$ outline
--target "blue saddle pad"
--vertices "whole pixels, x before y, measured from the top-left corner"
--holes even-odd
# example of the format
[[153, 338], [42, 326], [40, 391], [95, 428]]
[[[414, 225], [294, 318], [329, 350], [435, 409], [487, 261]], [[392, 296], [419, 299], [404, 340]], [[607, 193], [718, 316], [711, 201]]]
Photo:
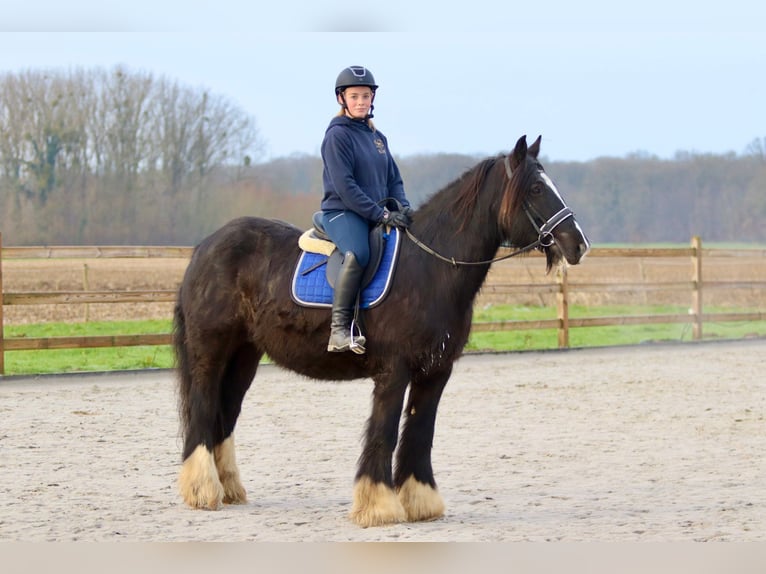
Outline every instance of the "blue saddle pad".
[[[329, 258], [325, 255], [303, 251], [293, 274], [291, 295], [294, 301], [300, 305], [310, 307], [332, 307], [333, 289], [328, 282], [326, 276], [326, 262]], [[360, 301], [360, 308], [371, 308], [380, 303], [388, 294], [398, 254], [401, 235], [397, 228], [392, 228], [384, 237], [384, 247], [379, 267], [369, 283], [362, 291]]]

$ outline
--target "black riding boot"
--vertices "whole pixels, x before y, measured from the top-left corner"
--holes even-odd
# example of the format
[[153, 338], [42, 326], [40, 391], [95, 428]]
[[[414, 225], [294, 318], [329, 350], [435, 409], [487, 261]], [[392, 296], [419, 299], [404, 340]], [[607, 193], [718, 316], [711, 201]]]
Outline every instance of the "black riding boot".
[[327, 348], [328, 352], [341, 352], [350, 350], [358, 354], [365, 353], [364, 345], [366, 341], [365, 337], [360, 333], [356, 338], [352, 331], [352, 322], [354, 315], [354, 309], [364, 269], [358, 262], [353, 252], [349, 251], [345, 254], [334, 288], [331, 325], [331, 333]]

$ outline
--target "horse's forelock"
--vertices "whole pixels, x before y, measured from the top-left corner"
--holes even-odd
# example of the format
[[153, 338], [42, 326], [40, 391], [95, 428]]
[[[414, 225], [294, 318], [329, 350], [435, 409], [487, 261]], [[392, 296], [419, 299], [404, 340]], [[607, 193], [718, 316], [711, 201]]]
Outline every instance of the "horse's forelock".
[[528, 157], [518, 165], [514, 171], [506, 187], [502, 197], [499, 213], [499, 220], [504, 228], [509, 229], [520, 209], [524, 199], [523, 194], [523, 190], [528, 189], [536, 172], [534, 160]]

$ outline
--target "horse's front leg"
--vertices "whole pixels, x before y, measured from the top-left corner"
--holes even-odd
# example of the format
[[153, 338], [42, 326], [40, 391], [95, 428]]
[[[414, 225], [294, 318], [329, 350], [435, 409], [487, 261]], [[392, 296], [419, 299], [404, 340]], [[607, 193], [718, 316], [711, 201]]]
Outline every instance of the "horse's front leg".
[[432, 470], [431, 455], [437, 409], [444, 388], [451, 373], [451, 366], [437, 373], [413, 378], [405, 414], [405, 421], [396, 461], [395, 485], [400, 500], [406, 512], [408, 521], [432, 520], [441, 517], [444, 512], [444, 503], [438, 491]]
[[401, 367], [396, 372], [385, 377], [376, 377], [373, 398], [372, 412], [367, 424], [364, 446], [359, 461], [354, 490], [353, 503], [350, 516], [353, 521], [363, 527], [376, 526], [406, 521], [406, 514], [394, 489], [392, 467], [392, 456], [397, 443], [398, 429], [409, 374]]

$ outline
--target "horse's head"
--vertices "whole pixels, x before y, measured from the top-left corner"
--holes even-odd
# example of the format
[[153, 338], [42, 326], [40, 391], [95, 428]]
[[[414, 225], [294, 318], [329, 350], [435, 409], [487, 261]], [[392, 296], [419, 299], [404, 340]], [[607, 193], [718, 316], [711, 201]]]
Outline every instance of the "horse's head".
[[545, 172], [538, 159], [541, 137], [537, 138], [531, 146], [527, 147], [526, 136], [522, 136], [511, 153], [504, 158], [506, 175], [510, 180], [503, 197], [500, 209], [500, 224], [507, 242], [519, 248], [539, 241], [538, 248], [545, 252], [548, 271], [563, 258], [570, 264], [577, 264], [589, 251], [590, 243], [551, 179]]

